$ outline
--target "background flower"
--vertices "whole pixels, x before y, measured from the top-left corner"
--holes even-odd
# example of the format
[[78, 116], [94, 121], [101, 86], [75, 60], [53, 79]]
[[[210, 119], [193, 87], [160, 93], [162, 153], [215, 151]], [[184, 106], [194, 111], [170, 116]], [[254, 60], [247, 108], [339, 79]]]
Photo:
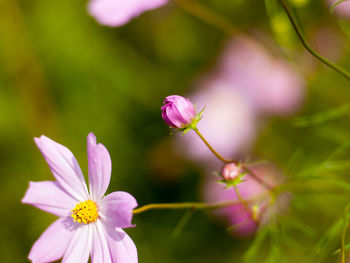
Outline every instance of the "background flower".
[[304, 83], [301, 76], [291, 64], [285, 60], [275, 57], [271, 54], [262, 46], [248, 37], [243, 36], [239, 36], [228, 42], [219, 59], [218, 68], [218, 73], [223, 80], [229, 82], [231, 86], [243, 94], [248, 101], [254, 108], [257, 114], [280, 115], [287, 115], [296, 112], [300, 107], [304, 93]]
[[[227, 158], [240, 158], [245, 156], [254, 143], [257, 135], [268, 118], [277, 115], [285, 116], [295, 113], [302, 105], [304, 94], [304, 82], [293, 66], [283, 59], [274, 57], [264, 48], [250, 38], [243, 36], [238, 36], [228, 42], [219, 57], [218, 62], [210, 72], [200, 78], [195, 85], [195, 91], [190, 96], [192, 101], [196, 104], [198, 109], [205, 107], [202, 120], [196, 125], [202, 133], [218, 152]], [[185, 136], [181, 136], [178, 140], [184, 142], [178, 147], [181, 152], [185, 149], [189, 157], [197, 161], [205, 161], [202, 165], [210, 169], [218, 169], [219, 162], [194, 133], [190, 132]]]
[[138, 16], [144, 12], [150, 10], [154, 9], [166, 4], [168, 0], [147, 0], [149, 1], [141, 0], [127, 0], [129, 1], [121, 0], [90, 0], [88, 7], [89, 13], [101, 24], [109, 26], [121, 26], [129, 22], [133, 18]]
[[[251, 214], [248, 213], [242, 204], [235, 205], [218, 209], [212, 212], [219, 219], [220, 219], [232, 234], [244, 237], [253, 235], [259, 227], [261, 227], [278, 214], [288, 211], [289, 199], [285, 193], [272, 202], [270, 194], [268, 192], [267, 188], [262, 185], [250, 175], [246, 175], [243, 182], [237, 186], [242, 197], [247, 200], [247, 202], [252, 210]], [[225, 189], [225, 185], [221, 183], [218, 183], [218, 179], [214, 176], [208, 177], [203, 184], [203, 197], [206, 202], [217, 202], [231, 200], [238, 200], [237, 196], [233, 188]], [[252, 166], [252, 170], [255, 174], [257, 176], [269, 186], [275, 186], [281, 183], [283, 179], [282, 173], [270, 164], [261, 164]], [[258, 224], [251, 218], [254, 206], [257, 206], [256, 215]]]

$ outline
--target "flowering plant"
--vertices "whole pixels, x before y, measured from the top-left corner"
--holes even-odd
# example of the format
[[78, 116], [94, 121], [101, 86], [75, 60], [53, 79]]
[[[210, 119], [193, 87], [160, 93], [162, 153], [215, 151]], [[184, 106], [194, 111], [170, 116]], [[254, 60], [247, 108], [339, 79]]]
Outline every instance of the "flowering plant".
[[97, 144], [95, 134], [89, 133], [87, 140], [89, 175], [89, 192], [78, 163], [71, 152], [65, 147], [44, 136], [34, 139], [47, 162], [54, 176], [57, 181], [31, 182], [22, 202], [30, 204], [59, 217], [42, 235], [34, 244], [29, 255], [29, 259], [37, 263], [54, 261], [63, 257], [63, 262], [88, 262], [90, 253], [92, 263], [105, 262], [138, 262], [136, 248], [132, 240], [121, 228], [133, 227], [131, 222], [132, 216], [132, 211], [137, 205], [135, 198], [126, 192], [114, 192], [104, 197], [111, 177], [111, 160], [107, 150], [101, 143]]

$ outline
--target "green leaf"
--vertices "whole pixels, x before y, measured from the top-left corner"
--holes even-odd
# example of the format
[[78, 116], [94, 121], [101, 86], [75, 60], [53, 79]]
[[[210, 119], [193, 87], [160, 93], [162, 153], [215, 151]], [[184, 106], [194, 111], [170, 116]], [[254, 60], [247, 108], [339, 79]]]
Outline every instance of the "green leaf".
[[195, 211], [195, 210], [190, 209], [186, 211], [184, 215], [183, 215], [175, 228], [172, 233], [172, 238], [176, 238], [180, 236], [186, 226], [193, 215]]

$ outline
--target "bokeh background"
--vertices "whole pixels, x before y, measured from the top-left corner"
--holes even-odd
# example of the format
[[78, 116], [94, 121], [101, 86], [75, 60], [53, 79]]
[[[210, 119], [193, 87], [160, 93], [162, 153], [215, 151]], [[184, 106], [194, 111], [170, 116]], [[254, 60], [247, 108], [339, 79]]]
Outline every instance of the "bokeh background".
[[[190, 96], [200, 105], [207, 105], [198, 98], [212, 98], [216, 91], [213, 79], [221, 79], [220, 62], [227, 52], [227, 45], [243, 35], [263, 47], [270, 57], [287, 62], [300, 80], [297, 88], [302, 90], [297, 106], [287, 114], [278, 109], [273, 112], [254, 113], [254, 117], [245, 123], [247, 112], [235, 106], [243, 103], [237, 95], [225, 112], [215, 111], [220, 122], [206, 125], [203, 132], [210, 134], [211, 141], [240, 137], [226, 147], [235, 147], [235, 141], [250, 140], [242, 147], [236, 147], [232, 154], [244, 160], [268, 160], [285, 173], [286, 182], [283, 189], [292, 195], [287, 212], [263, 227], [250, 237], [238, 238], [229, 233], [226, 226], [219, 224], [207, 212], [197, 211], [189, 214], [185, 211], [150, 211], [133, 217], [137, 227], [127, 231], [137, 245], [140, 263], [153, 262], [339, 262], [339, 253], [333, 253], [340, 247], [343, 211], [350, 198], [349, 156], [350, 130], [350, 84], [346, 79], [317, 62], [303, 49], [283, 11], [276, 1], [242, 0], [238, 1], [202, 0], [195, 1], [229, 22], [239, 33], [231, 35], [193, 15], [172, 1], [163, 7], [143, 14], [123, 27], [111, 28], [99, 25], [87, 12], [87, 1], [51, 0], [0, 0], [0, 199], [1, 203], [0, 230], [1, 236], [0, 253], [2, 262], [25, 262], [32, 244], [55, 217], [20, 202], [30, 181], [41, 181], [54, 179], [48, 167], [32, 139], [43, 134], [68, 147], [77, 158], [83, 171], [87, 176], [86, 136], [91, 130], [109, 150], [114, 165], [109, 191], [124, 190], [134, 195], [140, 205], [163, 202], [203, 201], [203, 181], [221, 168], [220, 164], [203, 157], [193, 158], [193, 145], [179, 134], [171, 135], [161, 118], [160, 107], [165, 96], [175, 94]], [[326, 57], [350, 70], [350, 20], [342, 13], [336, 11], [331, 14], [329, 2], [318, 0], [289, 0], [312, 46]], [[252, 70], [247, 75], [252, 83], [271, 78], [270, 73], [258, 74], [265, 64], [255, 67], [243, 58], [238, 60], [238, 66]], [[231, 130], [224, 138], [218, 131], [224, 127]], [[212, 95], [198, 95], [210, 86]], [[254, 89], [253, 96], [263, 96], [265, 92]], [[246, 89], [244, 80], [238, 88]], [[247, 99], [247, 109], [252, 108]]]

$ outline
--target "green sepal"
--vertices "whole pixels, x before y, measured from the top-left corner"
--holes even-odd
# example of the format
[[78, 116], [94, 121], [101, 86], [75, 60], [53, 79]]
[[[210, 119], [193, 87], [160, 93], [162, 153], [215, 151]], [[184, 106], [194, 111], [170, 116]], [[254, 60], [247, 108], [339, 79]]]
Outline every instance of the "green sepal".
[[231, 180], [219, 180], [218, 182], [225, 184], [225, 189], [232, 187], [234, 187], [241, 183], [245, 181], [245, 178], [244, 178], [247, 173], [246, 172], [239, 174], [235, 179]]
[[203, 117], [202, 114], [204, 112], [205, 108], [205, 106], [196, 116], [194, 120], [187, 126], [183, 128], [176, 130], [184, 133], [181, 134], [183, 135], [187, 133], [191, 130], [194, 130], [198, 128], [196, 126], [197, 124], [202, 118]]

